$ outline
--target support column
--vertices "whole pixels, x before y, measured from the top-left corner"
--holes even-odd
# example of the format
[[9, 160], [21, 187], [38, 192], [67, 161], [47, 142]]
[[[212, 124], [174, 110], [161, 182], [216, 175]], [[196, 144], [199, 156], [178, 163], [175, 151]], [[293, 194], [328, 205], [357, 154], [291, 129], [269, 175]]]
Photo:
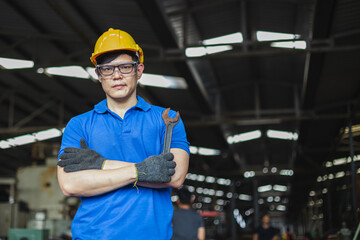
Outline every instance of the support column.
[[352, 202], [353, 202], [352, 206], [354, 217], [356, 220], [356, 222], [358, 222], [357, 211], [356, 192], [356, 172], [354, 158], [354, 150], [353, 141], [352, 126], [352, 122], [350, 118], [348, 126], [349, 130], [349, 144], [351, 163], [351, 173], [352, 191]]

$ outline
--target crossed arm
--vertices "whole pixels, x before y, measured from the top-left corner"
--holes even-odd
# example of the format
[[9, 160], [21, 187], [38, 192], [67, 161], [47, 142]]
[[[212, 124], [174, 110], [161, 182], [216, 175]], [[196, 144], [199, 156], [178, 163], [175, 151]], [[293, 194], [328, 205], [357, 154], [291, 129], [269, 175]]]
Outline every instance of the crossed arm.
[[[58, 180], [60, 188], [65, 196], [91, 196], [100, 194], [134, 183], [136, 180], [137, 174], [135, 164], [131, 163], [114, 160], [105, 160], [102, 170], [85, 170], [73, 172], [65, 172], [63, 168], [58, 166], [57, 172]], [[156, 183], [138, 182], [137, 185], [152, 188], [159, 188], [170, 187], [177, 188], [181, 186], [185, 179], [189, 163], [189, 156], [187, 152], [181, 149], [174, 148], [169, 151], [175, 156], [173, 160], [176, 164], [175, 170], [175, 174], [171, 177], [171, 181], [167, 183]]]

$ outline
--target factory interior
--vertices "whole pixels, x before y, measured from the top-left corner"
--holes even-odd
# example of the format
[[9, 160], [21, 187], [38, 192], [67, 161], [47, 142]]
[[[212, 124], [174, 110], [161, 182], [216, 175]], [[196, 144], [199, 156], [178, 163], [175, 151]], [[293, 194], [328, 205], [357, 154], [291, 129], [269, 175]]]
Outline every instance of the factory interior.
[[[272, 225], [283, 234], [289, 229], [295, 239], [301, 240], [308, 233], [315, 239], [340, 239], [338, 233], [345, 221], [354, 238], [359, 234], [360, 182], [360, 1], [356, 0], [67, 0], [0, 0], [0, 9], [0, 99], [0, 239], [18, 239], [9, 237], [11, 230], [40, 230], [42, 239], [67, 240], [73, 217], [81, 201], [78, 197], [65, 197], [58, 186], [56, 168], [63, 132], [70, 119], [93, 109], [96, 104], [104, 99], [105, 95], [90, 59], [96, 41], [101, 34], [111, 28], [120, 29], [129, 33], [143, 50], [145, 70], [137, 86], [137, 93], [149, 103], [179, 112], [190, 144], [190, 163], [184, 184], [194, 196], [192, 208], [201, 214], [204, 220], [207, 239], [231, 240], [250, 239], [263, 213], [270, 213]], [[174, 188], [171, 197], [175, 209], [178, 197]]]

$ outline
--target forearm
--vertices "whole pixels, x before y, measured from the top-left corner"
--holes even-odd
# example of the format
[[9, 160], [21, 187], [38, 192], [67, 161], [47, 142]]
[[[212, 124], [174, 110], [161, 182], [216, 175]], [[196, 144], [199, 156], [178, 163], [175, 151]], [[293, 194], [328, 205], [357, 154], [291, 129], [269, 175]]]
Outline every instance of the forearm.
[[91, 196], [101, 194], [127, 185], [136, 181], [136, 170], [134, 164], [128, 163], [116, 169], [92, 170], [88, 170], [73, 172], [64, 172], [62, 167], [58, 167], [58, 179], [59, 185], [61, 189], [65, 196]]
[[205, 232], [205, 227], [201, 227], [199, 228], [198, 229], [198, 240], [205, 240], [206, 230]]
[[[156, 183], [138, 182], [137, 185], [139, 186], [151, 188], [165, 188], [169, 187], [178, 188], [182, 185], [185, 180], [186, 175], [188, 170], [189, 158], [187, 152], [181, 149], [171, 149], [171, 151], [174, 155], [174, 160], [176, 163], [175, 174], [171, 177], [171, 181], [168, 183]], [[104, 169], [116, 169], [128, 166], [133, 163], [122, 162], [114, 160], [106, 160], [105, 164], [104, 165]]]

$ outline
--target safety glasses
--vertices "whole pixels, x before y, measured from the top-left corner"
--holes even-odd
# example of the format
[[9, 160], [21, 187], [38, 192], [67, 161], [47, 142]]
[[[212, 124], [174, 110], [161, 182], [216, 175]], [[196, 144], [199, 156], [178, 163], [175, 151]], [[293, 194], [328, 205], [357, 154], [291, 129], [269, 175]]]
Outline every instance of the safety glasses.
[[133, 72], [137, 65], [136, 61], [131, 63], [125, 63], [117, 65], [99, 65], [96, 67], [99, 73], [105, 76], [109, 76], [113, 74], [115, 70], [115, 68], [118, 68], [119, 72], [123, 74], [129, 74]]

